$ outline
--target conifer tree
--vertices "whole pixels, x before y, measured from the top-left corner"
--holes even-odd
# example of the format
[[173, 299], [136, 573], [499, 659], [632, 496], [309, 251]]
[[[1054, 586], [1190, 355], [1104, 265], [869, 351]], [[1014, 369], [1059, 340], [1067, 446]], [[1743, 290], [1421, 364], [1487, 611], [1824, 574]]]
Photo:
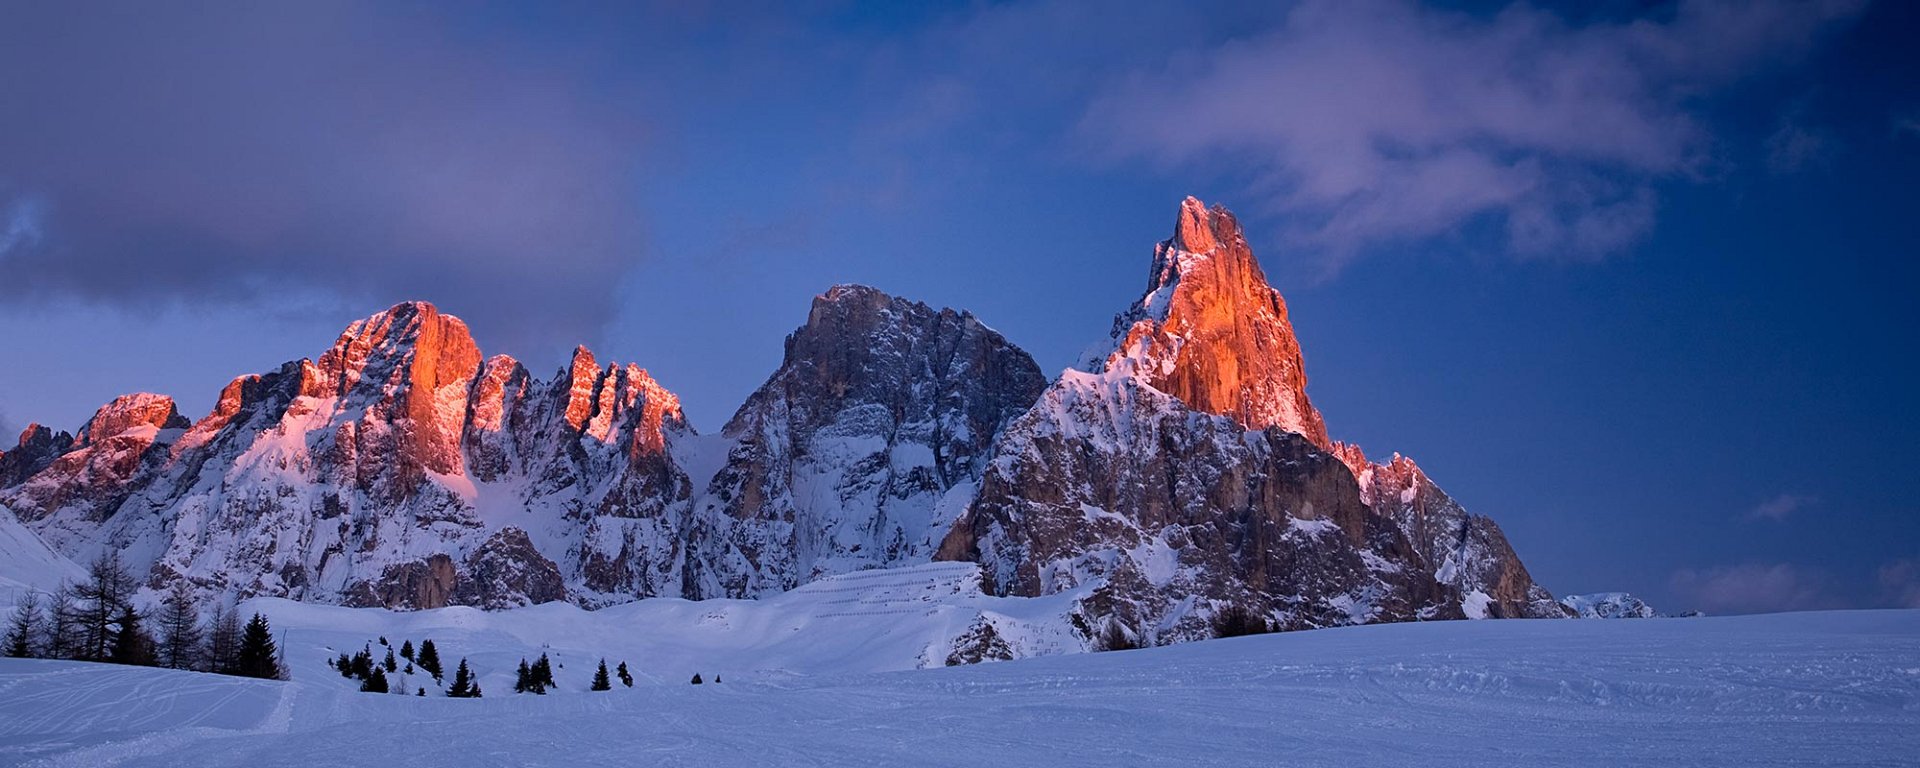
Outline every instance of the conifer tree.
[[11, 618], [5, 641], [5, 656], [19, 658], [33, 658], [39, 650], [42, 620], [39, 599], [36, 593], [28, 592], [24, 598], [17, 604]]
[[425, 695], [424, 687], [418, 687], [416, 695], [418, 697], [424, 697]]
[[397, 660], [393, 651], [390, 647], [387, 650], [382, 666], [389, 672], [396, 672], [398, 668]]
[[[268, 679], [278, 679], [282, 677], [277, 648], [267, 619], [257, 611], [245, 626], [236, 656], [234, 675]], [[386, 689], [383, 681], [381, 688], [383, 693]]]
[[694, 685], [701, 685], [703, 681], [700, 675], [697, 673], [692, 677], [691, 684]]
[[431, 674], [436, 681], [442, 680], [443, 668], [436, 648], [431, 638], [423, 641], [417, 652], [416, 662], [420, 668]]
[[144, 630], [140, 615], [130, 604], [122, 605], [115, 618], [112, 645], [106, 660], [120, 664], [147, 666], [154, 665], [153, 640]]
[[353, 663], [351, 657], [343, 651], [334, 662], [335, 667], [343, 677], [348, 678], [354, 677]]
[[530, 680], [535, 693], [544, 694], [549, 687], [558, 687], [553, 676], [551, 663], [547, 654], [543, 653], [537, 661], [532, 665]]
[[479, 694], [479, 689], [467, 664], [466, 659], [462, 658], [456, 669], [452, 685], [448, 691], [447, 696], [455, 698], [477, 698]]
[[633, 686], [633, 680], [628, 670], [626, 663], [622, 660], [617, 667], [617, 674], [623, 685], [629, 688]]
[[374, 665], [369, 645], [363, 647], [362, 651], [356, 653], [352, 658], [350, 664], [353, 676], [363, 680], [372, 676]]
[[225, 674], [236, 674], [243, 632], [237, 611], [222, 604], [216, 604], [210, 617], [207, 636], [206, 668], [210, 671]]
[[410, 661], [415, 660], [415, 652], [414, 647], [410, 639], [404, 641], [400, 652], [400, 656]]
[[713, 681], [716, 685], [722, 683], [721, 676], [717, 673]]
[[159, 663], [167, 667], [177, 669], [198, 669], [202, 638], [198, 608], [194, 601], [190, 586], [185, 579], [176, 579], [163, 602], [159, 617], [160, 641]]
[[388, 693], [390, 689], [383, 669], [375, 667], [370, 676], [363, 680], [360, 690], [364, 692], [377, 693]]
[[524, 658], [521, 658], [516, 674], [515, 693], [526, 693], [531, 692], [532, 686], [532, 680], [530, 667]]
[[604, 659], [601, 659], [599, 663], [598, 668], [591, 682], [590, 690], [595, 691], [607, 691], [611, 689], [611, 683], [606, 665]]

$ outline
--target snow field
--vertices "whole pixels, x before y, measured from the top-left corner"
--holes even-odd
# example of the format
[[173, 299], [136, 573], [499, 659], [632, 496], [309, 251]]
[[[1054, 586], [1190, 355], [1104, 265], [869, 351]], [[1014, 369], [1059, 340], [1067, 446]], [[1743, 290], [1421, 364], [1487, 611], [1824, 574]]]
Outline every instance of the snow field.
[[[1911, 766], [1920, 750], [1920, 611], [1864, 611], [1637, 621], [1503, 621], [1378, 625], [1232, 639], [1121, 653], [1066, 655], [941, 670], [739, 675], [718, 686], [648, 681], [607, 693], [516, 696], [489, 680], [487, 698], [478, 701], [357, 694], [321, 677], [282, 683], [70, 662], [0, 660], [0, 765], [96, 766], [493, 765], [931, 765], [1459, 765]], [[419, 636], [405, 621], [458, 623], [448, 616], [367, 613], [366, 621], [393, 640]], [[463, 643], [507, 642], [513, 633], [484, 628], [438, 643], [453, 664]], [[648, 633], [602, 611], [606, 633]], [[591, 673], [583, 660], [560, 674], [563, 689]]]

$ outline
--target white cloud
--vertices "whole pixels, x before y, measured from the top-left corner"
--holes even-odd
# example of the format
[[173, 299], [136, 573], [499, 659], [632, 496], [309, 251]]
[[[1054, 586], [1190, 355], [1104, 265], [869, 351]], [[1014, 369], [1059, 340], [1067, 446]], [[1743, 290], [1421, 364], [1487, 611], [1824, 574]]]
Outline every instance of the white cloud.
[[1790, 516], [1819, 502], [1817, 497], [1788, 493], [1783, 493], [1759, 503], [1746, 514], [1748, 520], [1760, 520], [1783, 521]]
[[[1504, 219], [1509, 249], [1519, 255], [1592, 258], [1623, 250], [1654, 225], [1657, 181], [1699, 177], [1713, 157], [1712, 137], [1694, 110], [1699, 99], [1751, 72], [1797, 56], [1829, 22], [1855, 16], [1862, 2], [1681, 2], [1670, 18], [1575, 23], [1520, 3], [1489, 16], [1474, 16], [1385, 0], [1345, 2], [1302, 2], [1278, 28], [1181, 58], [1163, 69], [1141, 72], [1103, 93], [1084, 124], [1122, 154], [1142, 156], [1171, 167], [1208, 161], [1245, 169], [1273, 212], [1286, 215], [1299, 240], [1339, 254], [1382, 243], [1443, 235], [1484, 217]], [[1779, 150], [1783, 161], [1802, 161], [1811, 144], [1791, 136]]]

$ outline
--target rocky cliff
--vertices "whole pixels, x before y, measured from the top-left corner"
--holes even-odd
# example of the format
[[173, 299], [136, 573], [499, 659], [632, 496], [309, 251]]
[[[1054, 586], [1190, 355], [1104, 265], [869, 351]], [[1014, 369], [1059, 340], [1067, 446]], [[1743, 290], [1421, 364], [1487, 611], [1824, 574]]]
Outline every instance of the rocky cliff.
[[1110, 340], [1045, 392], [1037, 406], [1007, 429], [975, 502], [944, 543], [939, 557], [980, 562], [1000, 593], [1028, 595], [1081, 591], [1090, 634], [1117, 626], [1134, 642], [1166, 642], [1205, 636], [1213, 619], [1232, 608], [1282, 629], [1429, 618], [1562, 615], [1551, 596], [1534, 584], [1492, 521], [1467, 514], [1406, 461], [1374, 469], [1357, 450], [1335, 445], [1308, 397], [1302, 356], [1281, 296], [1268, 285], [1233, 215], [1190, 198], [1181, 206], [1173, 237], [1155, 246], [1146, 293], [1116, 319]]
[[971, 497], [997, 433], [1036, 400], [1047, 380], [1029, 356], [968, 313], [934, 309], [861, 286], [837, 286], [814, 300], [807, 322], [787, 338], [782, 366], [745, 403], [722, 431], [731, 444], [727, 460], [697, 507], [690, 594], [755, 596], [784, 591], [821, 575], [926, 561]]

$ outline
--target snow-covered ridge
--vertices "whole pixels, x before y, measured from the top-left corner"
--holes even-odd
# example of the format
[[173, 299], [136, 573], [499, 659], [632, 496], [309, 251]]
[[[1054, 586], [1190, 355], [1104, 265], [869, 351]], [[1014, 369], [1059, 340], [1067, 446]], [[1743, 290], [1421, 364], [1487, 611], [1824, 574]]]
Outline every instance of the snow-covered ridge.
[[1623, 592], [1605, 592], [1591, 594], [1563, 596], [1559, 602], [1579, 618], [1653, 618], [1661, 615], [1639, 597]]

